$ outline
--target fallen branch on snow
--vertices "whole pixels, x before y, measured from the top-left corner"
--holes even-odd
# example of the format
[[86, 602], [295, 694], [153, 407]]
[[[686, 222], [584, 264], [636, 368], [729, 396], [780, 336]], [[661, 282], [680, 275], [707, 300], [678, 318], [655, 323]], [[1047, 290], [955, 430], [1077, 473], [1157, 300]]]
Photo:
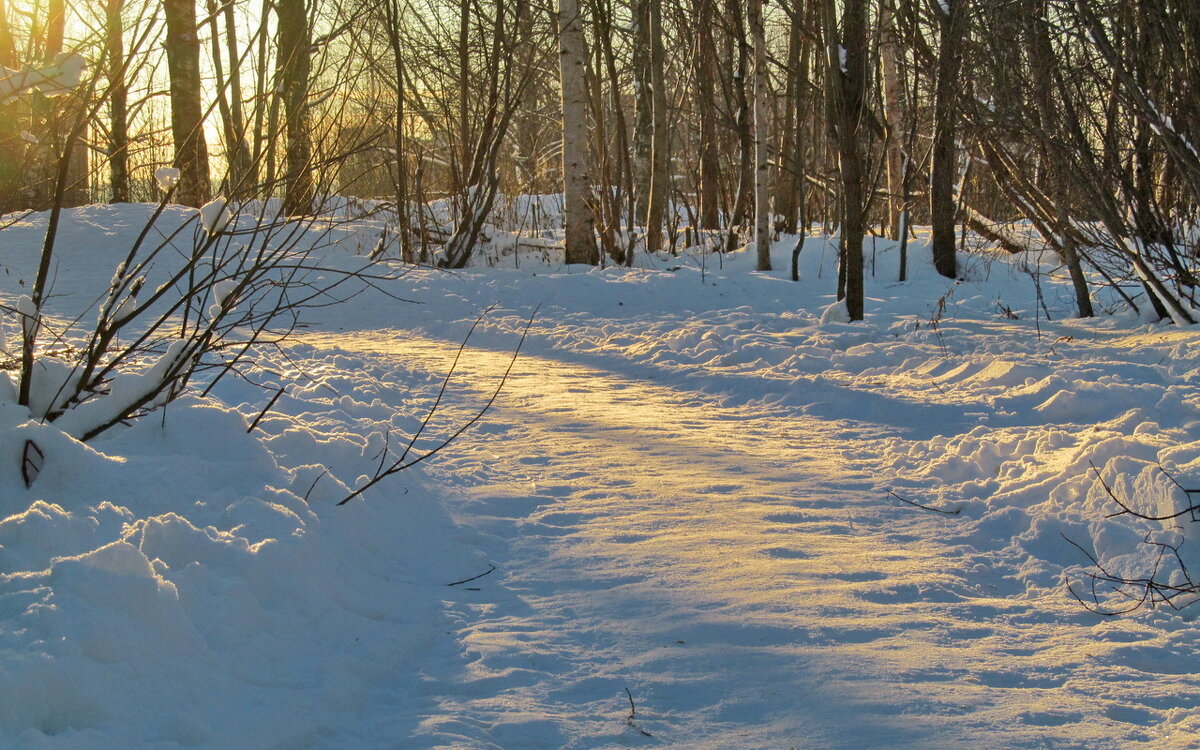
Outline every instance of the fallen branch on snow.
[[489, 564], [489, 569], [483, 573], [464, 579], [446, 584], [444, 585], [451, 587], [477, 580], [486, 576], [495, 571], [498, 568], [493, 564]]
[[963, 508], [959, 507], [952, 511], [947, 510], [919, 503], [905, 498], [889, 489], [888, 494], [893, 497], [908, 505], [932, 512], [949, 516], [959, 516]]
[[624, 689], [627, 695], [630, 708], [629, 716], [626, 719], [626, 725], [634, 729], [644, 736], [649, 737], [654, 737], [654, 735], [640, 727], [636, 722], [636, 709], [630, 688], [626, 687]]

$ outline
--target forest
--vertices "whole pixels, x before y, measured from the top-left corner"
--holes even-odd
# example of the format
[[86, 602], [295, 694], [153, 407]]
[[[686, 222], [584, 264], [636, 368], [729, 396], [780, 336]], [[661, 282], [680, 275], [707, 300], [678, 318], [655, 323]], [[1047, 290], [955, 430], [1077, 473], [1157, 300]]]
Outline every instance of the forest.
[[[312, 213], [330, 194], [372, 199], [392, 216], [391, 240], [402, 259], [462, 268], [482, 241], [500, 195], [561, 194], [567, 229], [562, 248], [569, 263], [631, 263], [637, 245], [653, 252], [705, 243], [718, 253], [754, 241], [765, 271], [772, 237], [820, 225], [842, 237], [838, 290], [855, 320], [862, 317], [862, 236], [907, 237], [914, 225], [930, 225], [937, 270], [951, 279], [968, 231], [1015, 252], [1032, 243], [1054, 250], [1071, 274], [1080, 317], [1094, 314], [1088, 274], [1125, 293], [1127, 303], [1183, 323], [1194, 323], [1195, 224], [1200, 185], [1199, 9], [1189, 0], [902, 0], [761, 3], [730, 0], [589, 0], [561, 3], [412, 0], [110, 1], [69, 7], [62, 0], [10, 1], [0, 11], [0, 65], [38, 67], [77, 52], [90, 63], [88, 82], [66, 98], [40, 93], [4, 105], [2, 191], [5, 209], [158, 199], [155, 169], [172, 166], [181, 172], [171, 201], [198, 207], [213, 198], [280, 197], [288, 215]], [[536, 231], [541, 216], [516, 218]], [[57, 168], [68, 161], [67, 178], [58, 186]]]

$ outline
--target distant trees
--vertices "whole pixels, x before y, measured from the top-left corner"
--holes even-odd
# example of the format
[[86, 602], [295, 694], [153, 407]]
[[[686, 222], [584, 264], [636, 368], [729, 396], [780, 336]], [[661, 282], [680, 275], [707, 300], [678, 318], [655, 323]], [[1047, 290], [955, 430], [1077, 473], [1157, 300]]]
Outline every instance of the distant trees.
[[[1079, 315], [1094, 315], [1093, 284], [1112, 284], [1137, 308], [1188, 321], [1199, 274], [1194, 228], [1200, 221], [1200, 5], [1190, 0], [860, 0], [784, 0], [556, 0], [556, 5], [450, 0], [117, 0], [75, 6], [48, 0], [26, 12], [0, 1], [0, 65], [45, 61], [57, 51], [82, 51], [105, 82], [91, 94], [106, 99], [87, 131], [77, 184], [84, 199], [123, 201], [155, 197], [154, 169], [173, 163], [182, 172], [173, 199], [197, 206], [217, 192], [244, 198], [275, 196], [289, 214], [309, 214], [325, 193], [346, 193], [386, 201], [391, 246], [401, 258], [461, 266], [487, 237], [493, 211], [515, 209], [500, 195], [562, 193], [566, 256], [573, 262], [632, 262], [634, 249], [676, 253], [688, 241], [721, 252], [755, 240], [759, 269], [770, 268], [773, 233], [821, 230], [839, 236], [841, 260], [837, 290], [854, 319], [863, 315], [862, 239], [871, 233], [905, 245], [914, 225], [930, 225], [934, 267], [955, 278], [965, 240], [975, 236], [1014, 251], [1034, 245], [1056, 253], [1073, 283]], [[0, 183], [3, 205], [36, 207], [48, 184], [45, 166], [62, 140], [36, 93], [32, 102], [4, 105]], [[538, 203], [515, 222], [540, 229], [555, 224]]]

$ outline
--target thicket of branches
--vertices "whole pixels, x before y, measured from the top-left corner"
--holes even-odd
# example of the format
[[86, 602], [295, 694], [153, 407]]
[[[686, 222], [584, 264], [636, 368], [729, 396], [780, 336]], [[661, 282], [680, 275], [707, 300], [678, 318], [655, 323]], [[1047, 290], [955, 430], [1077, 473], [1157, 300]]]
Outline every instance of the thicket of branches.
[[635, 247], [674, 250], [684, 240], [724, 249], [754, 238], [765, 269], [771, 235], [819, 225], [841, 233], [842, 260], [838, 284], [852, 317], [862, 316], [862, 236], [874, 232], [903, 242], [913, 224], [931, 224], [935, 266], [952, 278], [966, 228], [1014, 251], [1033, 243], [1057, 253], [1074, 282], [1080, 316], [1094, 314], [1090, 283], [1103, 278], [1132, 304], [1184, 324], [1195, 322], [1196, 224], [1200, 195], [1200, 8], [1194, 0], [652, 0], [203, 0], [112, 0], [68, 6], [61, 0], [0, 4], [0, 63], [13, 69], [76, 50], [91, 62], [93, 77], [68, 106], [33, 93], [0, 107], [0, 209], [47, 208], [68, 151], [67, 202], [148, 200], [156, 196], [154, 169], [172, 164], [182, 172], [175, 199], [198, 207], [218, 192], [232, 199], [278, 197], [286, 214], [308, 215], [330, 192], [383, 200], [392, 219], [388, 248], [405, 260], [464, 266], [502, 208], [519, 227], [546, 228], [537, 204], [506, 201], [504, 196], [563, 193], [567, 260], [631, 262]]

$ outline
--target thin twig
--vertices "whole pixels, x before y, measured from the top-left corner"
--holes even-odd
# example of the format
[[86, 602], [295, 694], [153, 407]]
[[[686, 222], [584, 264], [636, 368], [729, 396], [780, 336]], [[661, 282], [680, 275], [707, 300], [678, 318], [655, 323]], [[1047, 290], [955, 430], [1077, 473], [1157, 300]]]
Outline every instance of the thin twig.
[[637, 725], [636, 721], [636, 709], [630, 688], [626, 687], [624, 689], [627, 695], [630, 708], [630, 712], [626, 720], [626, 725], [636, 730], [644, 736], [649, 737], [655, 736]]
[[381, 473], [377, 474], [362, 486], [352, 492], [335, 505], [342, 506], [362, 494], [367, 490], [387, 477], [427, 460], [449, 445], [483, 417], [491, 408], [506, 383], [517, 360], [522, 347], [528, 337], [528, 333], [540, 308], [540, 304], [533, 312], [528, 320], [508, 365], [499, 382], [488, 400], [478, 412], [458, 429], [433, 448], [414, 459], [405, 462], [403, 456]]
[[[1148, 577], [1133, 578], [1116, 575], [1110, 572], [1086, 549], [1060, 532], [1060, 536], [1086, 556], [1099, 572], [1087, 572], [1090, 583], [1090, 602], [1074, 589], [1068, 577], [1064, 573], [1064, 582], [1071, 596], [1087, 609], [1096, 614], [1110, 617], [1129, 613], [1149, 604], [1152, 608], [1159, 604], [1165, 604], [1177, 611], [1195, 602], [1200, 589], [1192, 580], [1179, 551], [1179, 545], [1151, 541], [1149, 532], [1144, 540], [1145, 544], [1160, 548], [1151, 573]], [[1168, 554], [1175, 560], [1184, 579], [1184, 585], [1171, 585], [1157, 579]], [[1102, 607], [1101, 594], [1097, 587], [1102, 584], [1112, 586], [1108, 594], [1123, 597], [1131, 602], [1128, 606], [1113, 609]], [[1176, 601], [1182, 597], [1190, 597], [1181, 604]]]
[[323, 467], [323, 470], [317, 475], [304, 495], [303, 499], [307, 503], [312, 492], [321, 478], [325, 476], [329, 471], [328, 467]]
[[461, 580], [446, 584], [446, 586], [455, 586], [477, 580], [486, 576], [495, 571], [498, 568], [493, 564], [489, 564], [489, 569], [483, 573]]
[[407, 456], [427, 426], [433, 418], [441, 403], [450, 381], [457, 368], [462, 355], [471, 337], [484, 318], [496, 305], [492, 305], [483, 311], [472, 324], [467, 333], [461, 341], [451, 365], [441, 385], [438, 393], [428, 413], [402, 453], [398, 460], [402, 462]]
[[893, 491], [889, 489], [888, 494], [893, 497], [909, 505], [928, 511], [950, 516], [958, 516], [963, 509], [960, 507], [952, 511], [949, 511], [923, 504], [904, 498]]
[[[1105, 518], [1111, 518], [1126, 515], [1130, 515], [1140, 519], [1152, 521], [1162, 521], [1175, 519], [1190, 513], [1195, 518], [1196, 512], [1200, 511], [1200, 505], [1191, 504], [1187, 508], [1172, 514], [1157, 516], [1153, 516], [1136, 511], [1118, 497], [1115, 492], [1102, 476], [1100, 471], [1093, 462], [1088, 461], [1106, 493], [1122, 510], [1106, 515]], [[1179, 486], [1190, 498], [1191, 494], [1199, 491], [1190, 491]], [[1168, 472], [1168, 477], [1175, 481]], [[1160, 470], [1166, 471], [1160, 466]]]
[[252, 432], [253, 430], [271, 409], [285, 392], [285, 387], [280, 387], [261, 412], [256, 417], [249, 426], [246, 431], [248, 433]]

